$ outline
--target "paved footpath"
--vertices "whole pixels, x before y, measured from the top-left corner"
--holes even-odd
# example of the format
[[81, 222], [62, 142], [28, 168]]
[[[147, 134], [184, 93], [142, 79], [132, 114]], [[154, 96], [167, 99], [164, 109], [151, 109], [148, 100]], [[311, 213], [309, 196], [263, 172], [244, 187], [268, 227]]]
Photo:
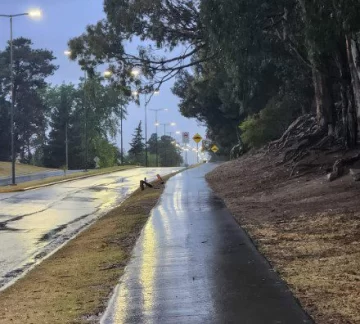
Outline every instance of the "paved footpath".
[[205, 174], [216, 166], [210, 164], [206, 164], [198, 168], [191, 169], [176, 176], [170, 180], [159, 204], [154, 210], [133, 252], [132, 258], [102, 320], [103, 324], [143, 323], [162, 324], [180, 324], [184, 323], [197, 324], [215, 323], [224, 324], [276, 324], [281, 323], [290, 324], [313, 323], [299, 306], [288, 289], [271, 269], [266, 261], [257, 251], [242, 229], [237, 224], [220, 199], [215, 196], [204, 179]]

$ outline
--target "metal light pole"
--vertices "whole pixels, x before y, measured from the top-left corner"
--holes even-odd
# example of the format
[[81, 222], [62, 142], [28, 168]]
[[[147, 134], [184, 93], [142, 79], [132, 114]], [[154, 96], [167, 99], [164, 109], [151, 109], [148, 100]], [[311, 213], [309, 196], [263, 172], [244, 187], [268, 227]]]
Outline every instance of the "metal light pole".
[[155, 118], [156, 134], [156, 164], [157, 168], [159, 166], [158, 146], [158, 128], [159, 124], [158, 119], [158, 112], [163, 111], [168, 111], [168, 109], [164, 108], [166, 109], [150, 109], [150, 110], [155, 112]]
[[[145, 93], [145, 166], [148, 167], [148, 135], [147, 110], [148, 103], [147, 100], [147, 93]], [[142, 93], [138, 91], [133, 91], [133, 95], [137, 97], [138, 96]], [[140, 72], [137, 71], [135, 74], [133, 70], [132, 74], [135, 76], [138, 76]], [[159, 94], [159, 90], [155, 90], [153, 94], [157, 95]]]
[[145, 166], [148, 167], [148, 135], [147, 118], [147, 107], [148, 103], [147, 102], [147, 97], [145, 93]]
[[121, 126], [120, 124], [121, 130], [121, 153], [120, 157], [121, 161], [121, 165], [123, 165], [123, 106], [121, 106]]
[[[88, 170], [88, 120], [87, 122], [88, 117], [88, 115], [87, 117], [88, 111], [86, 93], [87, 76], [87, 72], [85, 69], [84, 74], [84, 78], [83, 97], [83, 104], [84, 112], [85, 134], [85, 161], [84, 161], [85, 169], [86, 173]], [[66, 56], [70, 57], [71, 55], [71, 51], [69, 50], [65, 50], [64, 53]]]
[[66, 120], [65, 131], [65, 139], [66, 147], [65, 149], [66, 153], [65, 151], [66, 157], [66, 171], [68, 171], [69, 167], [69, 163], [68, 146], [68, 123]]
[[84, 75], [84, 101], [85, 119], [85, 170], [87, 173], [88, 169], [88, 109], [86, 93], [87, 77], [87, 73], [85, 70]]
[[[164, 128], [164, 136], [166, 136], [166, 127], [169, 126], [176, 126], [176, 123], [161, 123], [160, 126], [161, 124]], [[165, 145], [165, 165], [167, 162], [167, 150]]]
[[[123, 163], [123, 118], [123, 110], [124, 108], [122, 104], [120, 106], [120, 127], [121, 145], [120, 150], [121, 150], [120, 154], [120, 158], [121, 166]], [[113, 76], [113, 72], [110, 70], [106, 70], [103, 74], [105, 78], [110, 78]]]
[[12, 185], [16, 185], [16, 175], [15, 164], [16, 160], [15, 147], [15, 139], [14, 120], [15, 98], [14, 70], [13, 63], [14, 59], [13, 50], [13, 18], [23, 16], [29, 16], [33, 18], [41, 17], [41, 12], [38, 10], [35, 11], [31, 11], [27, 13], [16, 14], [12, 15], [8, 15], [0, 14], [0, 18], [1, 17], [9, 18], [10, 22], [10, 66], [11, 88], [11, 115], [10, 120], [11, 126], [10, 124], [11, 142], [11, 151], [12, 173]]

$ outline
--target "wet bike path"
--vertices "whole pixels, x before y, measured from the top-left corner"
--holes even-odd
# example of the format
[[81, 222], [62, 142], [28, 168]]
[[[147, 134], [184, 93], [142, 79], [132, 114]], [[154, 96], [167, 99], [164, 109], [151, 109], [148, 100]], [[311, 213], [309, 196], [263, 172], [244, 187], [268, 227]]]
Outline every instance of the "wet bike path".
[[168, 183], [159, 205], [155, 208], [133, 252], [132, 258], [101, 321], [102, 324], [144, 323], [179, 324], [183, 323], [200, 324], [210, 323], [269, 324], [276, 323], [295, 324], [312, 322], [297, 303], [287, 287], [258, 252], [242, 229], [238, 225], [221, 200], [217, 198], [206, 183], [205, 174], [216, 167], [210, 163], [200, 167], [188, 170], [172, 178]]

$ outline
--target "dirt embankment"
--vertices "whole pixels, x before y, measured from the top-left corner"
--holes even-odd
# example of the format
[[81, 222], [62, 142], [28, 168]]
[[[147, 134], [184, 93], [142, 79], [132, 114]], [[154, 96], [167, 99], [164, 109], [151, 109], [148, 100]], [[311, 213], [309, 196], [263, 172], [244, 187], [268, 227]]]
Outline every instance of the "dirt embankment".
[[238, 160], [223, 164], [207, 176], [208, 180], [213, 188], [225, 201], [237, 220], [249, 233], [258, 245], [261, 252], [267, 257], [274, 267], [287, 282], [304, 307], [318, 324], [340, 323], [360, 323], [360, 183], [353, 182], [349, 175], [330, 183], [326, 179], [324, 170], [316, 169], [306, 175], [289, 178], [290, 171], [280, 164], [277, 157], [259, 153], [246, 156]]

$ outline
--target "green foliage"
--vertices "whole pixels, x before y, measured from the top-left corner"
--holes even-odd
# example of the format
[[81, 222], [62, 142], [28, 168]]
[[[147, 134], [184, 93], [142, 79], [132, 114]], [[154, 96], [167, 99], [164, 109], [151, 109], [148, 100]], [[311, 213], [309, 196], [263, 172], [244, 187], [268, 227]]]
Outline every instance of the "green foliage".
[[179, 166], [183, 163], [183, 159], [181, 154], [181, 150], [175, 145], [175, 139], [169, 136], [163, 136], [158, 138], [158, 143], [156, 140], [156, 134], [152, 134], [148, 142], [148, 150], [151, 155], [155, 160], [151, 165], [156, 166], [156, 152], [158, 152], [159, 158], [158, 157], [159, 162], [159, 166], [166, 167]]
[[[51, 128], [48, 139], [48, 142], [44, 149], [44, 165], [53, 168], [58, 168], [66, 164], [65, 154], [66, 150], [66, 132], [67, 132], [70, 145], [69, 155], [73, 157], [74, 151], [71, 149], [75, 146], [72, 145], [73, 140], [72, 136], [73, 132], [71, 122], [70, 124], [71, 116], [77, 107], [78, 92], [74, 85], [67, 85], [63, 84], [62, 86], [50, 88], [45, 92], [45, 101], [46, 105], [50, 111], [50, 120], [49, 125]], [[71, 158], [69, 165], [70, 170], [72, 167], [73, 158]]]
[[[356, 111], [360, 111], [360, 81], [359, 44], [360, 22], [359, 16], [360, 2], [356, 0], [327, 1], [289, 0], [192, 0], [105, 0], [104, 5], [107, 18], [95, 25], [88, 27], [86, 33], [70, 41], [74, 59], [79, 59], [82, 66], [91, 69], [98, 64], [109, 63], [114, 72], [113, 81], [129, 89], [135, 81], [128, 72], [135, 66], [140, 67], [149, 84], [148, 89], [160, 86], [167, 80], [177, 77], [173, 92], [181, 99], [180, 110], [184, 116], [197, 119], [208, 128], [208, 137], [221, 146], [221, 151], [227, 156], [235, 145], [241, 148], [243, 139], [251, 146], [258, 146], [280, 135], [280, 131], [285, 128], [293, 116], [312, 111], [317, 113], [319, 122], [323, 127], [338, 126], [335, 132], [345, 138], [357, 132]], [[140, 48], [137, 55], [129, 55], [125, 50], [125, 44], [134, 37], [138, 37], [150, 46]], [[186, 49], [179, 55], [169, 54], [179, 45]], [[163, 50], [168, 55], [159, 56], [159, 49]], [[241, 123], [245, 133], [241, 136], [239, 127]], [[285, 95], [292, 100], [286, 105]], [[279, 115], [279, 111], [284, 111], [284, 119]], [[352, 144], [356, 143], [356, 136], [352, 137]]]
[[99, 137], [95, 139], [94, 140], [94, 148], [96, 152], [96, 156], [98, 156], [100, 160], [99, 164], [100, 168], [105, 168], [114, 166], [118, 165], [119, 151], [115, 144], [111, 143], [109, 143], [106, 139]]
[[118, 149], [110, 142], [114, 138], [118, 129], [119, 119], [121, 115], [125, 118], [126, 114], [125, 105], [127, 101], [123, 94], [109, 84], [106, 85], [102, 84], [102, 80], [99, 76], [93, 75], [92, 79], [82, 81], [77, 88], [71, 84], [58, 87], [49, 88], [44, 94], [44, 101], [50, 112], [49, 117], [50, 132], [47, 145], [45, 146], [43, 158], [44, 164], [48, 167], [58, 167], [65, 165], [66, 129], [67, 124], [69, 161], [69, 169], [80, 169], [85, 168], [86, 156], [86, 139], [87, 141], [88, 160], [86, 165], [91, 168], [95, 166], [94, 159], [96, 156], [100, 158], [100, 167], [110, 167], [118, 164], [117, 160], [119, 156]]
[[[16, 154], [20, 154], [21, 162], [31, 162], [33, 151], [40, 148], [38, 139], [44, 137], [46, 126], [46, 118], [47, 108], [43, 101], [42, 92], [47, 87], [46, 78], [53, 74], [57, 68], [52, 62], [55, 58], [52, 52], [44, 49], [34, 49], [31, 40], [23, 38], [18, 38], [13, 40], [14, 58], [14, 84], [15, 112], [14, 118], [15, 126], [15, 146]], [[4, 51], [0, 51], [0, 99], [1, 103], [0, 122], [0, 133], [1, 137], [0, 144], [1, 159], [8, 160], [10, 157], [9, 135], [10, 105], [10, 99], [8, 95], [11, 91], [10, 56], [10, 46], [8, 45]]]
[[145, 147], [142, 128], [142, 122], [140, 121], [138, 126], [135, 130], [132, 141], [130, 144], [131, 148], [128, 152], [129, 156], [131, 160], [134, 164], [140, 164], [144, 163], [144, 159]]
[[282, 135], [294, 118], [293, 107], [290, 106], [295, 103], [287, 98], [281, 99], [277, 97], [270, 100], [266, 107], [257, 114], [247, 117], [246, 120], [241, 123], [240, 128], [242, 132], [241, 138], [244, 144], [249, 148], [259, 148], [269, 142], [278, 138]]

